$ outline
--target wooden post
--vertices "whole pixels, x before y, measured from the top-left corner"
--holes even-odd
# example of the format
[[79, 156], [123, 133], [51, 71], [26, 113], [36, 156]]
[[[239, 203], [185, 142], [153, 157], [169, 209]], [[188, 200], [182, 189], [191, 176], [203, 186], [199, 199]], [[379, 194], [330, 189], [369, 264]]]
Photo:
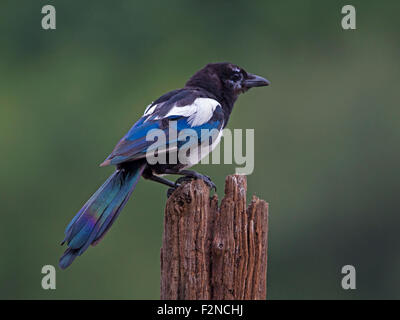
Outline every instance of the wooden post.
[[268, 223], [268, 203], [253, 196], [250, 205], [246, 208], [246, 201], [247, 181], [245, 176], [237, 175], [231, 175], [226, 178], [225, 195], [219, 207], [217, 195], [210, 198], [209, 189], [202, 180], [194, 180], [179, 187], [168, 199], [165, 210], [163, 241], [161, 252], [161, 299], [172, 300], [215, 300], [242, 299], [251, 300], [266, 299], [267, 245]]

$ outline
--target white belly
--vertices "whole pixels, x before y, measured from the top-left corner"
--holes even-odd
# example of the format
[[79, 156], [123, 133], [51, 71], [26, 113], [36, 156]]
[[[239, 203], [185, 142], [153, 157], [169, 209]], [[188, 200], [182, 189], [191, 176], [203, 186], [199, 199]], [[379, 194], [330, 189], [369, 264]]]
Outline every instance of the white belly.
[[213, 142], [211, 146], [208, 145], [208, 144], [204, 146], [200, 145], [195, 148], [191, 149], [190, 155], [187, 159], [185, 168], [188, 168], [197, 164], [210, 153], [211, 153], [220, 142], [222, 135], [222, 130], [221, 130], [217, 137]]

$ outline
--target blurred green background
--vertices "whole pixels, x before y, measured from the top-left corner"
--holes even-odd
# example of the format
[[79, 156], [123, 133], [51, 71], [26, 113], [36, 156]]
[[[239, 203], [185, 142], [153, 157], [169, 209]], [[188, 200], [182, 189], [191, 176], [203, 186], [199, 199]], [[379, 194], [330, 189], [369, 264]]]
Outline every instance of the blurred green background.
[[[181, 87], [193, 73], [209, 62], [230, 61], [267, 78], [273, 83], [269, 88], [255, 89], [238, 99], [228, 128], [255, 128], [255, 171], [248, 179], [248, 198], [254, 193], [270, 203], [268, 294], [270, 299], [367, 299], [400, 298], [399, 138], [400, 134], [399, 84], [400, 74], [399, 1], [233, 1], [227, 2], [205, 1], [1, 1], [0, 8], [0, 209], [0, 299], [159, 299], [159, 260], [166, 187], [143, 180], [112, 229], [99, 245], [91, 248], [66, 271], [57, 270], [57, 290], [41, 289], [42, 265], [56, 265], [64, 249], [59, 246], [66, 225], [82, 205], [114, 169], [97, 167], [152, 101], [167, 91]], [[234, 165], [203, 165], [195, 168], [213, 177], [221, 197], [225, 176], [234, 172]], [[357, 9], [357, 30], [344, 31], [341, 27], [341, 6], [351, 3]], [[54, 5], [57, 12], [57, 30], [47, 31], [41, 29], [41, 7], [46, 4]], [[357, 290], [341, 289], [341, 267], [347, 264], [355, 265], [357, 272]]]

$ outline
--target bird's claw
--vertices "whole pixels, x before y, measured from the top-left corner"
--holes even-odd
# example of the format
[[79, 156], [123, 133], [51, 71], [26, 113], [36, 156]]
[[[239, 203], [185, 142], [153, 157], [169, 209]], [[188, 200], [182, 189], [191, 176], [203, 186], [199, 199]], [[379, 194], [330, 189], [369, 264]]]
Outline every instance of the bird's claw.
[[203, 180], [206, 185], [211, 189], [214, 189], [215, 193], [217, 190], [216, 186], [213, 182], [209, 176], [199, 174], [198, 176], [183, 176], [177, 179], [175, 183], [175, 184], [179, 186], [181, 183], [194, 180], [195, 179], [199, 179]]
[[179, 179], [175, 182], [175, 186], [172, 187], [167, 190], [167, 198], [169, 198], [176, 189], [180, 186], [181, 186], [181, 183], [179, 183]]
[[196, 178], [189, 176], [183, 176], [179, 178], [175, 181], [175, 185], [178, 186], [185, 182], [188, 182], [193, 180], [194, 179]]
[[215, 193], [217, 190], [216, 186], [209, 176], [203, 175], [199, 178], [202, 180], [203, 180], [210, 189], [214, 189]]
[[174, 188], [169, 188], [167, 191], [167, 198], [169, 198], [176, 189]]

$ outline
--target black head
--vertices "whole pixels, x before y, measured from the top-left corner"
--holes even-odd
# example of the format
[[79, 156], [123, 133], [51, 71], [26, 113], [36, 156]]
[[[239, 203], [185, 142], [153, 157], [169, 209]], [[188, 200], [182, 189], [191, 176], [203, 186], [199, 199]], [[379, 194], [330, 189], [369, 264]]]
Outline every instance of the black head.
[[213, 63], [207, 65], [196, 73], [187, 83], [185, 86], [200, 87], [214, 94], [218, 97], [225, 98], [234, 102], [240, 93], [244, 93], [251, 88], [255, 87], [266, 86], [270, 84], [268, 80], [264, 78], [247, 72], [242, 68], [231, 63]]

